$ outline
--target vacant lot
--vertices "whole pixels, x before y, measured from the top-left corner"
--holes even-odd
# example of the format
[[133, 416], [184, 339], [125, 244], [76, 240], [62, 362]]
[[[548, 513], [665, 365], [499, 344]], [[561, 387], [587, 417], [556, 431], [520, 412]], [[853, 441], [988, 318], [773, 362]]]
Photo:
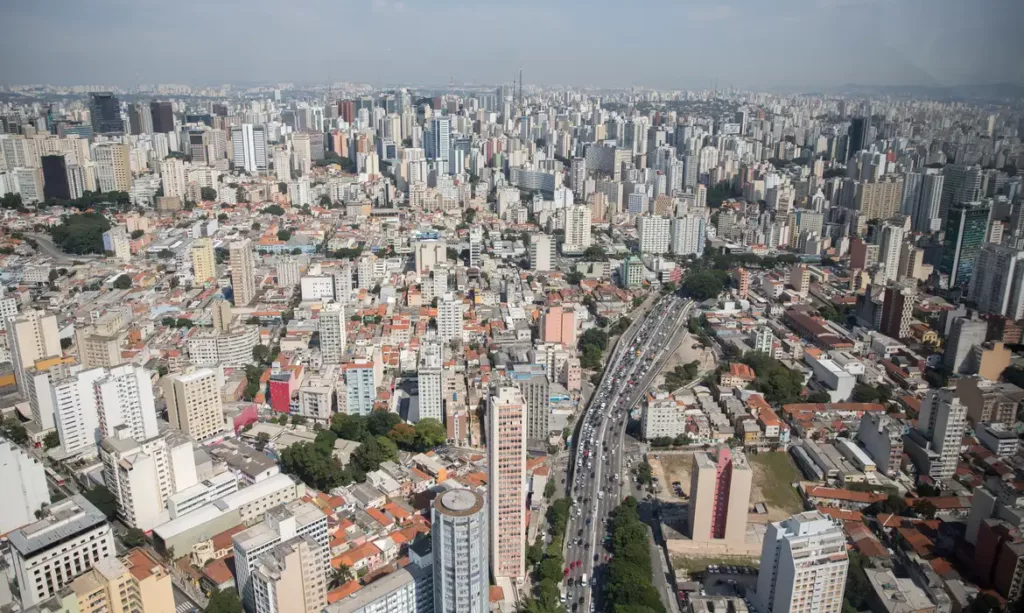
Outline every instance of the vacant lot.
[[693, 460], [693, 456], [692, 452], [679, 454], [659, 454], [659, 458], [664, 473], [664, 477], [658, 476], [664, 479], [662, 497], [665, 498], [676, 498], [671, 487], [672, 482], [680, 481], [683, 492], [689, 497], [690, 481], [690, 476]]
[[803, 503], [801, 497], [792, 484], [799, 480], [797, 469], [786, 452], [771, 452], [770, 453], [752, 454], [747, 456], [753, 471], [753, 485], [751, 495], [751, 503], [764, 502], [768, 507], [768, 521], [779, 521], [803, 510]]

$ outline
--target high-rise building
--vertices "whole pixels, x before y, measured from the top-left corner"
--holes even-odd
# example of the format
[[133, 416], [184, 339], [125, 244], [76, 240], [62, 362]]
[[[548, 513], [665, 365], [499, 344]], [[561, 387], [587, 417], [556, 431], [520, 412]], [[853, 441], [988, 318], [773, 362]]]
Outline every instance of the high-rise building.
[[161, 183], [166, 197], [177, 197], [183, 200], [186, 198], [187, 180], [183, 161], [175, 157], [168, 157], [160, 162]]
[[229, 249], [229, 267], [231, 276], [234, 306], [239, 307], [248, 306], [256, 296], [255, 271], [255, 265], [251, 240], [247, 238], [231, 242]]
[[480, 268], [482, 265], [482, 255], [484, 251], [484, 241], [483, 232], [480, 227], [472, 227], [469, 233], [469, 266], [472, 268]]
[[674, 255], [695, 255], [699, 257], [703, 255], [706, 236], [706, 222], [703, 216], [689, 213], [672, 219], [670, 250]]
[[324, 364], [340, 364], [345, 354], [346, 348], [346, 320], [344, 306], [336, 301], [324, 306], [318, 316], [318, 326], [320, 334], [320, 346]]
[[847, 133], [849, 138], [848, 159], [852, 158], [859, 152], [865, 149], [868, 123], [868, 119], [864, 117], [856, 117], [852, 119]]
[[153, 132], [153, 125], [151, 112], [149, 106], [142, 103], [134, 103], [128, 106], [129, 128], [131, 135], [148, 134]]
[[[300, 499], [267, 510], [263, 522], [232, 536], [232, 545], [234, 549], [236, 586], [246, 610], [251, 613], [264, 613], [267, 609], [256, 609], [258, 600], [270, 601], [269, 589], [260, 595], [256, 595], [253, 577], [263, 556], [283, 543], [289, 543], [298, 538], [308, 537], [313, 541], [308, 545], [310, 555], [314, 549], [319, 549], [317, 555], [323, 566], [323, 572], [327, 571], [330, 556], [327, 517], [317, 506]], [[303, 576], [312, 579], [310, 587], [314, 587], [317, 579], [310, 568], [306, 567], [307, 573], [299, 572]], [[298, 590], [292, 590], [292, 597], [305, 599]]]
[[126, 227], [122, 225], [118, 225], [103, 233], [103, 240], [104, 250], [112, 252], [117, 259], [128, 262], [131, 258], [131, 245], [128, 233]]
[[0, 533], [6, 533], [35, 521], [37, 513], [51, 502], [44, 468], [40, 461], [6, 439], [0, 438], [0, 480], [4, 489], [4, 504], [0, 506]]
[[868, 181], [861, 183], [855, 199], [854, 207], [866, 220], [877, 219], [887, 219], [899, 213], [903, 189], [903, 178], [888, 176], [876, 181]]
[[111, 92], [90, 92], [90, 116], [93, 130], [95, 134], [124, 133], [124, 124], [120, 114], [120, 103], [117, 97]]
[[156, 133], [167, 133], [175, 131], [173, 108], [172, 103], [168, 101], [151, 101], [149, 106], [152, 125], [152, 131]]
[[327, 604], [327, 593], [328, 581], [325, 570], [329, 565], [330, 551], [308, 535], [301, 535], [281, 542], [262, 555], [257, 561], [251, 573], [253, 601], [252, 610], [256, 613], [279, 613], [285, 611], [299, 613], [321, 613]]
[[148, 440], [158, 435], [157, 417], [152, 384], [151, 373], [140, 366], [128, 364], [107, 369], [103, 368], [104, 373], [93, 381], [97, 403], [98, 417], [101, 438], [114, 435], [118, 429], [126, 429], [129, 435], [137, 440]]
[[103, 439], [99, 449], [104, 468], [104, 482], [115, 498], [118, 516], [126, 525], [149, 531], [169, 518], [165, 508], [170, 497], [198, 484], [193, 445], [190, 439], [173, 430], [147, 439], [135, 439], [127, 427], [117, 428], [114, 435]]
[[948, 275], [948, 284], [950, 288], [961, 286], [965, 288], [969, 286], [975, 263], [982, 248], [986, 243], [992, 210], [990, 204], [980, 202], [957, 203], [949, 209], [945, 225], [942, 257], [939, 264], [939, 272]]
[[171, 375], [164, 378], [164, 394], [167, 404], [168, 419], [171, 426], [178, 429], [199, 441], [223, 432], [225, 425], [224, 413], [221, 401], [217, 372], [210, 369], [201, 369], [192, 373]]
[[490, 526], [490, 538], [491, 574], [497, 578], [519, 579], [525, 577], [526, 519], [526, 403], [517, 387], [502, 386], [491, 390], [488, 406], [488, 450]]
[[665, 217], [646, 215], [639, 215], [636, 219], [640, 252], [644, 254], [663, 254], [669, 252], [670, 240], [670, 232], [671, 220]]
[[927, 475], [935, 480], [950, 479], [955, 475], [960, 453], [961, 443], [966, 429], [967, 417], [967, 408], [956, 394], [955, 390], [947, 388], [928, 390], [922, 402], [916, 429], [911, 430], [905, 438], [906, 445], [905, 449], [921, 475]]
[[372, 412], [376, 396], [376, 377], [373, 363], [364, 359], [357, 359], [342, 366], [345, 381], [346, 403], [345, 412], [349, 414], [366, 416]]
[[431, 510], [431, 520], [434, 586], [434, 613], [489, 613], [488, 549], [489, 544], [487, 508], [483, 496], [474, 491], [466, 489], [451, 489], [435, 497]]
[[242, 169], [249, 173], [255, 173], [267, 170], [267, 143], [265, 127], [251, 124], [231, 127], [231, 138], [233, 154], [233, 164], [236, 169]]
[[530, 262], [530, 269], [537, 272], [546, 272], [551, 270], [551, 260], [553, 252], [553, 245], [550, 238], [547, 234], [535, 233], [530, 236], [529, 252]]
[[916, 284], [912, 281], [905, 283], [892, 283], [885, 288], [880, 330], [884, 334], [895, 339], [902, 339], [910, 336], [910, 324], [913, 318], [913, 310], [916, 303], [917, 295]]
[[77, 494], [49, 506], [40, 520], [7, 534], [11, 549], [15, 576], [19, 590], [22, 607], [28, 609], [49, 598], [102, 560], [116, 555], [112, 528], [105, 515], [81, 495]]
[[312, 166], [312, 157], [310, 137], [309, 133], [296, 133], [292, 139], [292, 169], [298, 171], [299, 176], [307, 176]]
[[40, 157], [43, 176], [43, 185], [44, 197], [48, 200], [52, 198], [66, 201], [71, 199], [70, 187], [68, 177], [68, 167], [64, 155], [44, 155]]
[[760, 567], [755, 595], [750, 599], [756, 613], [795, 613], [812, 611], [816, 613], [839, 613], [843, 607], [843, 598], [848, 567], [845, 532], [830, 519], [817, 511], [807, 511], [784, 521], [769, 524], [763, 540]]
[[911, 213], [913, 231], [924, 233], [935, 232], [939, 230], [942, 224], [941, 206], [945, 177], [935, 169], [927, 169], [921, 179], [918, 198]]
[[97, 144], [93, 150], [98, 187], [101, 192], [121, 191], [126, 192], [130, 191], [132, 186], [132, 178], [129, 147], [125, 144], [108, 142]]
[[213, 330], [221, 332], [228, 332], [232, 329], [233, 313], [231, 305], [229, 301], [222, 299], [217, 299], [211, 306], [213, 325]]
[[437, 117], [432, 119], [429, 128], [424, 131], [424, 149], [427, 160], [440, 160], [442, 168], [438, 171], [447, 173], [447, 163], [450, 155], [451, 139], [451, 127], [449, 117]]
[[203, 285], [212, 280], [217, 279], [216, 268], [216, 259], [212, 239], [203, 237], [198, 239], [192, 243], [190, 253], [193, 272], [194, 285]]
[[541, 364], [514, 364], [511, 375], [512, 381], [517, 385], [526, 404], [526, 438], [532, 444], [545, 447], [549, 436], [550, 426], [550, 383], [545, 366]]
[[805, 264], [797, 263], [792, 265], [790, 269], [789, 282], [795, 292], [801, 296], [805, 296], [809, 293], [810, 277], [810, 270]]
[[442, 347], [435, 343], [427, 343], [421, 345], [418, 368], [419, 410], [418, 419], [431, 418], [443, 423], [444, 419], [443, 360]]
[[563, 217], [563, 225], [565, 233], [562, 249], [564, 253], [579, 253], [585, 251], [591, 244], [591, 211], [586, 205], [574, 205], [561, 210]]
[[972, 275], [968, 295], [977, 305], [979, 312], [1003, 315], [1015, 321], [1024, 320], [1024, 251], [1008, 246], [986, 243], [979, 253], [977, 262]]
[[450, 343], [453, 341], [461, 342], [463, 338], [463, 321], [464, 305], [460, 299], [451, 295], [445, 295], [438, 303], [437, 329], [439, 338], [442, 343]]
[[77, 600], [77, 613], [168, 613], [173, 610], [174, 597], [171, 576], [162, 564], [141, 548], [135, 548], [119, 558], [110, 557], [100, 560], [89, 570], [74, 580], [68, 587], [71, 597]]
[[743, 543], [746, 537], [747, 515], [751, 484], [752, 472], [743, 453], [722, 446], [718, 451], [716, 460], [704, 452], [696, 452], [694, 456], [690, 491], [691, 497], [688, 526], [692, 540], [696, 542], [723, 540], [728, 543]]
[[987, 322], [976, 317], [959, 317], [953, 321], [949, 334], [946, 340], [946, 345], [943, 357], [943, 365], [950, 373], [960, 373], [973, 347], [985, 342], [987, 333]]
[[960, 164], [951, 164], [944, 167], [942, 171], [943, 179], [939, 212], [939, 217], [942, 224], [948, 223], [949, 211], [957, 205], [974, 202], [981, 198], [981, 187], [982, 171], [980, 167]]
[[892, 224], [884, 224], [881, 233], [881, 240], [879, 246], [879, 263], [881, 267], [882, 284], [899, 279], [899, 262], [903, 244], [904, 234], [903, 227]]
[[[8, 342], [18, 388], [23, 394], [27, 394], [25, 375], [25, 369], [35, 364], [37, 360], [62, 355], [56, 316], [45, 311], [31, 310], [5, 321]], [[47, 429], [46, 423], [39, 423], [42, 428]], [[51, 419], [49, 427], [53, 427]]]

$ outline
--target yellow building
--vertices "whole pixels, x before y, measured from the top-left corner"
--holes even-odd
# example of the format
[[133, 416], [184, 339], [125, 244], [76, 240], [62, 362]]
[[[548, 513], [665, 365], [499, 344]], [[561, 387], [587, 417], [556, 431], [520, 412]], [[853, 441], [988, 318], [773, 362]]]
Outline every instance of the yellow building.
[[212, 279], [216, 279], [216, 260], [212, 241], [208, 238], [200, 238], [193, 243], [191, 251], [191, 257], [193, 269], [194, 285], [201, 285]]
[[134, 549], [119, 558], [108, 558], [100, 561], [91, 569], [73, 581], [70, 587], [77, 597], [79, 613], [174, 613], [175, 609], [171, 579], [164, 566], [141, 549]]

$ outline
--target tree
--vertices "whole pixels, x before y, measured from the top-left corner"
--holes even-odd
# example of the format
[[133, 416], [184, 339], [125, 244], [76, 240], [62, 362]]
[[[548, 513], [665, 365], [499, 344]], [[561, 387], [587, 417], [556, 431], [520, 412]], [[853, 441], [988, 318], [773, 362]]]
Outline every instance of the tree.
[[28, 440], [27, 430], [24, 425], [15, 417], [10, 417], [0, 421], [0, 434], [12, 442], [17, 445], [24, 445]]
[[259, 231], [261, 229], [261, 225], [257, 222], [253, 222], [251, 225], [251, 230], [255, 231]]
[[367, 428], [370, 433], [375, 436], [387, 436], [398, 424], [402, 423], [402, 419], [398, 414], [387, 411], [373, 411], [368, 417], [366, 421]]
[[882, 395], [878, 389], [873, 386], [861, 383], [857, 383], [854, 387], [852, 393], [852, 399], [854, 402], [869, 403], [879, 403], [882, 399]]
[[65, 216], [59, 225], [51, 226], [49, 230], [51, 238], [60, 249], [70, 254], [102, 254], [104, 250], [102, 234], [111, 228], [111, 224], [107, 218], [99, 213], [92, 212]]
[[650, 464], [645, 460], [639, 464], [637, 470], [637, 478], [638, 482], [644, 485], [649, 484], [653, 478], [653, 473]]
[[277, 231], [277, 239], [283, 242], [287, 242], [291, 238], [292, 234], [289, 230], [285, 229]]
[[288, 188], [287, 183], [285, 182], [278, 182], [277, 186], [279, 194], [287, 194]]
[[391, 453], [392, 449], [382, 444], [382, 440], [389, 441], [384, 437], [376, 437], [368, 435], [361, 441], [360, 445], [351, 456], [351, 462], [365, 472], [377, 470], [382, 462], [391, 460], [392, 461], [397, 460], [397, 453]]
[[260, 344], [253, 346], [252, 353], [252, 359], [259, 364], [268, 364], [268, 359], [270, 355], [270, 350], [267, 346]]
[[268, 206], [261, 210], [261, 213], [266, 214], [272, 215], [280, 217], [280, 216], [284, 215], [285, 211], [280, 205], [273, 204]]
[[816, 391], [807, 396], [807, 402], [812, 403], [827, 403], [831, 402], [831, 397], [827, 392], [823, 391]]
[[392, 428], [388, 433], [388, 437], [397, 444], [400, 448], [410, 450], [415, 448], [416, 440], [416, 431], [413, 426], [405, 423], [399, 423]]
[[331, 430], [340, 438], [353, 441], [361, 441], [367, 436], [368, 432], [364, 416], [337, 413], [332, 417]]
[[203, 201], [215, 201], [217, 198], [217, 192], [214, 188], [210, 187], [202, 187], [200, 190], [200, 196]]
[[58, 432], [55, 430], [48, 433], [45, 437], [43, 442], [45, 450], [49, 450], [58, 447], [60, 444], [60, 440]]
[[607, 255], [604, 249], [598, 245], [592, 245], [583, 252], [583, 259], [589, 261], [607, 261]]
[[236, 590], [232, 588], [223, 591], [215, 589], [210, 595], [209, 603], [205, 609], [207, 613], [243, 613], [242, 605]]
[[702, 270], [691, 274], [686, 277], [682, 284], [682, 290], [688, 296], [694, 299], [702, 301], [717, 297], [721, 293], [724, 288], [724, 283], [720, 273], [723, 271]]
[[938, 510], [935, 504], [929, 500], [923, 499], [915, 503], [914, 510], [919, 516], [925, 519], [934, 519]]
[[300, 425], [305, 424], [307, 420], [305, 416], [298, 414], [292, 414], [290, 418], [291, 425]]
[[438, 446], [446, 442], [447, 438], [447, 433], [441, 422], [433, 418], [426, 418], [420, 420], [415, 426], [417, 441], [417, 446], [422, 450], [427, 450]]
[[259, 432], [256, 439], [255, 448], [262, 452], [270, 441], [270, 437], [269, 433], [265, 432]]
[[331, 578], [330, 585], [331, 589], [338, 587], [354, 579], [354, 576], [350, 567], [344, 564], [340, 564], [334, 571]]
[[127, 531], [121, 539], [123, 544], [128, 547], [140, 547], [146, 544], [147, 540], [145, 532], [138, 528], [132, 527], [127, 530]]
[[556, 486], [555, 482], [553, 478], [549, 478], [545, 486], [544, 497], [549, 500], [553, 497], [556, 492]]

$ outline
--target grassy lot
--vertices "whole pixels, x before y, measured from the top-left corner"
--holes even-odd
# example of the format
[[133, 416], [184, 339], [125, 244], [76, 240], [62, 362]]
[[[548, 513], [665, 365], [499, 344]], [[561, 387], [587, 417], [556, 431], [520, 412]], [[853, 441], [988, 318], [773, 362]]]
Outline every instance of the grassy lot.
[[[748, 459], [754, 471], [753, 478], [753, 484], [760, 494], [760, 498], [770, 507], [774, 507], [788, 515], [800, 512], [804, 509], [802, 499], [792, 484], [800, 478], [797, 469], [788, 454], [784, 452], [765, 453], [748, 455]], [[752, 493], [752, 502], [757, 500], [757, 493]]]
[[673, 568], [685, 570], [688, 574], [693, 574], [702, 572], [712, 565], [729, 565], [748, 566], [759, 567], [759, 558], [747, 556], [694, 556], [677, 554], [672, 557]]

